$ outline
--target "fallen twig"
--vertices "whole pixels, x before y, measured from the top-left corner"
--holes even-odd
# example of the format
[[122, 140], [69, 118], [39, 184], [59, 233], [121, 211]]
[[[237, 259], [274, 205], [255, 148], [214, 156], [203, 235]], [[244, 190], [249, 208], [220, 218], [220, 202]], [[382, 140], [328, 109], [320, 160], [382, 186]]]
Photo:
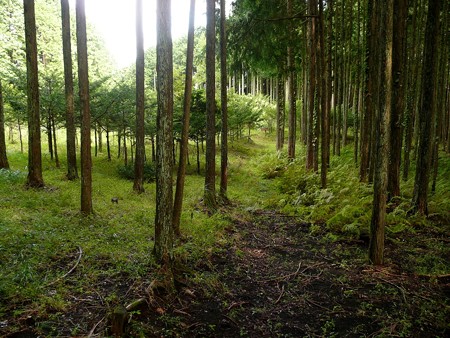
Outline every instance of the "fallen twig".
[[389, 281], [377, 276], [374, 276], [378, 279], [393, 286], [397, 288], [401, 291], [405, 304], [407, 304], [406, 296], [406, 292], [403, 287], [401, 287], [392, 282]]
[[81, 247], [80, 246], [78, 247], [79, 251], [79, 255], [77, 260], [74, 266], [65, 274], [59, 278], [58, 278], [52, 282], [47, 284], [46, 286], [49, 286], [54, 284], [58, 282], [66, 277], [70, 274], [76, 269], [80, 262], [82, 257], [83, 252]]
[[275, 302], [274, 304], [277, 304], [280, 300], [282, 297], [284, 293], [284, 285], [282, 285], [281, 293], [280, 294], [278, 298]]
[[134, 301], [126, 306], [125, 309], [128, 311], [132, 311], [136, 308], [142, 304], [146, 303], [146, 298], [141, 298], [139, 299]]
[[234, 308], [240, 306], [244, 305], [249, 303], [250, 302], [242, 301], [240, 302], [233, 302], [227, 309], [227, 311], [229, 311]]
[[236, 321], [229, 317], [229, 316], [222, 314], [222, 316], [230, 321], [236, 325], [236, 327], [240, 327], [239, 326]]
[[306, 298], [304, 298], [306, 302], [310, 303], [310, 304], [318, 307], [329, 312], [331, 311], [331, 310], [317, 303]]
[[88, 338], [92, 337], [92, 336], [94, 333], [97, 327], [105, 318], [104, 316], [100, 321], [96, 323], [92, 329], [90, 331], [87, 337]]
[[[267, 282], [276, 281], [287, 279], [293, 276], [295, 276], [299, 273], [301, 266], [301, 264], [303, 263], [299, 262], [298, 267], [296, 271], [292, 273], [278, 277], [273, 278], [266, 280]], [[306, 271], [306, 269], [302, 271]]]

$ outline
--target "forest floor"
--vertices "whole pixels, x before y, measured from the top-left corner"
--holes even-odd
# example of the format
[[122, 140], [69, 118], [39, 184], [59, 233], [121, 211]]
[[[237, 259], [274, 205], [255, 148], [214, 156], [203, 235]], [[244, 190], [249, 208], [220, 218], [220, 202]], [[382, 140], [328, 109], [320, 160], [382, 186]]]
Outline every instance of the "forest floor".
[[[228, 240], [210, 254], [207, 260], [197, 261], [195, 266], [185, 267], [177, 273], [176, 291], [167, 292], [163, 281], [133, 280], [123, 274], [105, 279], [101, 285], [93, 286], [94, 291], [89, 295], [72, 293], [70, 309], [52, 318], [34, 318], [32, 313], [10, 320], [21, 321], [22, 330], [6, 337], [78, 336], [101, 337], [111, 334], [111, 317], [105, 296], [114, 292], [121, 300], [128, 299], [129, 304], [136, 299], [142, 299], [129, 313], [125, 326], [126, 337], [365, 337], [449, 337], [450, 276], [435, 278], [408, 273], [404, 253], [411, 245], [417, 249], [417, 241], [449, 241], [446, 235], [427, 232], [402, 238], [402, 246], [394, 245], [388, 241], [386, 251], [392, 263], [379, 268], [368, 265], [366, 261], [367, 242], [363, 240], [341, 241], [325, 241], [323, 234], [311, 233], [311, 226], [294, 217], [270, 211], [252, 210], [245, 216], [236, 217], [226, 231]], [[76, 325], [79, 332], [73, 332]]]

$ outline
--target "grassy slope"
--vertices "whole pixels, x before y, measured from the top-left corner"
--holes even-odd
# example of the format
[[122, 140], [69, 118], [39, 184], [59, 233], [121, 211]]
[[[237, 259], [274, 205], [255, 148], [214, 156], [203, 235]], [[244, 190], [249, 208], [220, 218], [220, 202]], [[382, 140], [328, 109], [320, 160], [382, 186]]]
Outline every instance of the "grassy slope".
[[[21, 318], [30, 314], [40, 317], [55, 313], [64, 313], [70, 306], [70, 297], [74, 294], [89, 294], [93, 286], [121, 275], [133, 280], [147, 279], [156, 269], [151, 257], [154, 211], [154, 184], [146, 184], [146, 194], [138, 195], [132, 192], [132, 183], [119, 178], [116, 173], [118, 159], [108, 162], [103, 154], [94, 160], [94, 203], [95, 215], [89, 218], [81, 218], [79, 214], [79, 182], [69, 182], [64, 179], [65, 169], [55, 169], [47, 154], [43, 156], [44, 176], [47, 187], [44, 191], [25, 190], [24, 186], [27, 158], [13, 148], [8, 155], [13, 171], [0, 173], [0, 323], [6, 318]], [[230, 217], [245, 217], [245, 209], [271, 208], [300, 217], [313, 224], [310, 230], [329, 240], [357, 238], [367, 228], [370, 217], [371, 187], [359, 184], [350, 148], [344, 150], [342, 158], [332, 158], [329, 189], [320, 190], [318, 176], [303, 170], [303, 153], [299, 153], [299, 160], [291, 164], [275, 155], [272, 137], [256, 134], [252, 141], [236, 142], [230, 145], [229, 198], [239, 205], [237, 209], [209, 217], [198, 208], [202, 194], [203, 178], [194, 174], [189, 175], [186, 183], [185, 210], [182, 217], [182, 229], [188, 240], [176, 250], [181, 260], [195, 262], [214, 250], [220, 242], [228, 240], [222, 230], [228, 226]], [[406, 218], [412, 190], [412, 178], [404, 184], [402, 197], [396, 201], [396, 208], [388, 217], [388, 239], [400, 243], [408, 235], [431, 230], [439, 238], [449, 233], [450, 187], [450, 160], [447, 154], [441, 158], [440, 175], [436, 193], [430, 196], [430, 212], [434, 215], [428, 219], [417, 216]], [[421, 243], [420, 236], [412, 236], [423, 251], [419, 258], [415, 251], [405, 252], [405, 261], [412, 272], [428, 274], [449, 274], [449, 268], [445, 258], [448, 253], [444, 242], [436, 241]], [[72, 274], [63, 278], [64, 283], [59, 279], [73, 267], [79, 256], [79, 247], [83, 252], [81, 261]], [[13, 331], [15, 323], [10, 321], [6, 330]], [[117, 205], [111, 203], [111, 197], [120, 197]], [[111, 288], [110, 300], [115, 298], [115, 290]]]

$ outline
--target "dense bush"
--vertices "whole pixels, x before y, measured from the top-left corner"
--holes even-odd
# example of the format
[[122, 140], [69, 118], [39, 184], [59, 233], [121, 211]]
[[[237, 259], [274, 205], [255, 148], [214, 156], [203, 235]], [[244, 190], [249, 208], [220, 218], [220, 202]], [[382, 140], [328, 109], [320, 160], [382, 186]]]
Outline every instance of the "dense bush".
[[[117, 171], [120, 177], [124, 179], [133, 180], [135, 176], [134, 167], [134, 165], [130, 164], [128, 165], [121, 165], [117, 167]], [[156, 173], [155, 164], [152, 162], [145, 162], [144, 167], [144, 180], [149, 183], [155, 181], [155, 177]]]

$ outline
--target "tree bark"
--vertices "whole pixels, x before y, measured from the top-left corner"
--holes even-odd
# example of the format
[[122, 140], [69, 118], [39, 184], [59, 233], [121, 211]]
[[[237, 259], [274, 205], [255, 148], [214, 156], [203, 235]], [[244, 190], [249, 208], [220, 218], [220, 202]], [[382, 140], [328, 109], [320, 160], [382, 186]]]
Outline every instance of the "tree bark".
[[321, 110], [322, 114], [321, 119], [321, 140], [322, 138], [321, 147], [321, 186], [324, 190], [327, 186], [327, 175], [329, 151], [329, 119], [328, 102], [329, 102], [327, 82], [330, 78], [329, 74], [330, 70], [325, 60], [326, 58], [325, 33], [325, 25], [323, 3], [319, 0], [319, 20], [320, 52], [320, 62], [322, 70], [321, 77]]
[[186, 57], [186, 73], [184, 97], [183, 110], [183, 120], [180, 147], [180, 152], [175, 195], [174, 199], [173, 224], [175, 236], [180, 237], [180, 224], [183, 200], [183, 196], [186, 170], [186, 164], [188, 153], [188, 144], [190, 115], [190, 109], [192, 97], [193, 60], [194, 56], [194, 30], [195, 8], [195, 0], [190, 0], [190, 9], [189, 20], [188, 39]]
[[285, 94], [283, 77], [282, 75], [278, 75], [277, 83], [276, 88], [277, 86], [277, 109], [276, 126], [277, 130], [276, 147], [277, 152], [281, 152], [283, 148], [284, 144], [284, 133], [285, 123], [284, 125], [285, 117]]
[[310, 49], [309, 54], [310, 61], [309, 66], [309, 82], [308, 105], [307, 142], [306, 169], [311, 170], [314, 165], [314, 150], [316, 139], [315, 141], [314, 124], [314, 116], [316, 85], [316, 48], [315, 44], [316, 40], [316, 24], [315, 19], [317, 4], [316, 0], [312, 0], [309, 2], [310, 26], [309, 32], [310, 34], [309, 39]]
[[56, 168], [60, 168], [60, 165], [58, 153], [57, 144], [56, 128], [54, 114], [52, 111], [50, 118], [51, 118], [51, 122], [53, 138], [53, 146], [54, 152], [55, 164]]
[[440, 9], [442, 1], [438, 0], [429, 0], [425, 37], [424, 55], [422, 71], [422, 89], [423, 93], [419, 113], [419, 126], [420, 130], [418, 144], [418, 152], [413, 196], [412, 203], [412, 212], [418, 212], [421, 214], [428, 214], [428, 189], [431, 161], [432, 148], [433, 144], [432, 125], [434, 123], [435, 109], [435, 101], [436, 99], [435, 90], [438, 60], [439, 22]]
[[76, 133], [74, 117], [74, 96], [72, 62], [71, 42], [70, 19], [70, 15], [69, 0], [61, 0], [62, 35], [63, 47], [64, 69], [65, 90], [66, 110], [66, 137], [67, 159], [67, 172], [66, 176], [68, 180], [74, 180], [78, 178], [78, 173], [76, 156], [75, 135]]
[[44, 186], [42, 171], [41, 142], [40, 119], [39, 85], [38, 76], [37, 44], [36, 37], [36, 32], [35, 11], [34, 0], [23, 0], [24, 8], [25, 31], [26, 53], [27, 77], [28, 120], [28, 169], [27, 186], [33, 188], [40, 188]]
[[[376, 14], [384, 15], [380, 12], [385, 11], [386, 19], [380, 21], [385, 28], [386, 33], [386, 42], [384, 50], [386, 54], [385, 61], [385, 71], [383, 80], [379, 82], [385, 84], [380, 94], [381, 95], [380, 106], [378, 110], [379, 113], [376, 119], [376, 140], [377, 145], [376, 150], [376, 160], [374, 178], [374, 196], [370, 230], [369, 259], [372, 264], [377, 265], [383, 264], [384, 260], [384, 241], [387, 193], [388, 168], [390, 120], [391, 116], [393, 93], [392, 59], [393, 39], [393, 2], [389, 0], [381, 0], [377, 7]], [[379, 77], [383, 76], [379, 73]]]
[[133, 190], [139, 193], [143, 193], [145, 191], [143, 183], [144, 179], [145, 135], [145, 115], [144, 104], [145, 96], [144, 77], [145, 79], [144, 70], [143, 22], [142, 19], [142, 0], [136, 0], [136, 152], [134, 165], [135, 177], [134, 176]]
[[78, 65], [79, 94], [80, 98], [80, 104], [82, 116], [81, 121], [81, 212], [86, 215], [93, 213], [92, 198], [92, 169], [91, 146], [91, 121], [90, 104], [89, 89], [88, 66], [87, 42], [86, 29], [85, 0], [77, 0], [76, 5], [76, 27], [77, 43]]
[[[296, 128], [296, 104], [295, 83], [296, 79], [295, 72], [295, 66], [293, 45], [295, 45], [293, 42], [293, 30], [292, 21], [290, 20], [288, 25], [289, 33], [289, 40], [290, 42], [287, 48], [287, 67], [288, 75], [287, 79], [288, 95], [289, 110], [288, 119], [288, 159], [291, 160], [295, 159]], [[287, 13], [289, 17], [293, 14], [293, 0], [287, 0]]]
[[204, 198], [204, 202], [206, 207], [212, 210], [216, 210], [215, 173], [215, 157], [216, 153], [215, 144], [215, 113], [216, 109], [215, 96], [215, 16], [215, 0], [206, 0], [207, 8], [206, 47], [206, 133], [206, 158], [205, 175]]
[[9, 163], [7, 158], [6, 147], [5, 130], [4, 105], [3, 97], [2, 84], [0, 79], [0, 169], [9, 169]]
[[171, 28], [171, 0], [157, 0], [157, 99], [158, 103], [157, 120], [156, 149], [156, 202], [154, 254], [157, 261], [163, 264], [169, 264], [173, 255], [173, 205], [172, 182], [173, 158], [172, 153], [173, 131], [173, 60]]
[[394, 77], [393, 84], [392, 117], [391, 115], [389, 165], [388, 178], [388, 199], [400, 195], [400, 171], [402, 144], [402, 139], [403, 129], [402, 125], [403, 119], [403, 112], [405, 108], [405, 87], [406, 83], [405, 79], [406, 51], [407, 15], [408, 6], [406, 0], [394, 0], [394, 10], [395, 16], [394, 27], [393, 48], [392, 73]]
[[226, 0], [220, 0], [220, 55], [221, 77], [221, 105], [222, 119], [221, 142], [221, 168], [220, 191], [220, 198], [224, 201], [228, 200], [227, 194], [228, 180], [228, 108], [227, 85], [227, 46], [226, 19], [225, 4]]

